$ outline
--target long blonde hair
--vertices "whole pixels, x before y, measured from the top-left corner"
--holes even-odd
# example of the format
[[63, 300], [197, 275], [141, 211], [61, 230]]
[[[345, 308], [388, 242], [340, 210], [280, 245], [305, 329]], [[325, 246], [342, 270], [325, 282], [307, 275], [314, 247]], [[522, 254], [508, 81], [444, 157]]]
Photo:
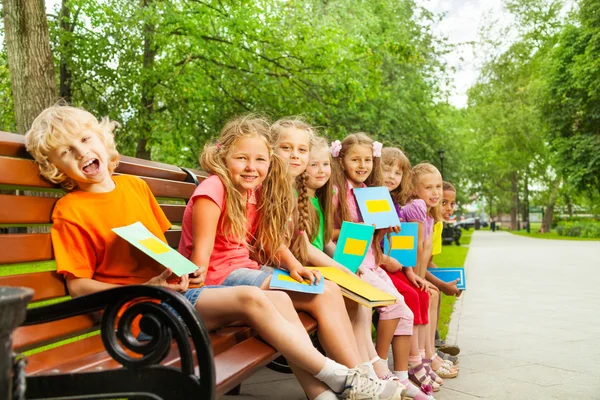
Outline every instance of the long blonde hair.
[[399, 186], [390, 192], [392, 199], [400, 206], [404, 206], [408, 200], [412, 193], [412, 177], [411, 164], [409, 160], [402, 150], [394, 147], [386, 147], [382, 149], [382, 165], [390, 167], [396, 166], [402, 170], [402, 180]]
[[[320, 221], [315, 207], [311, 204], [311, 200], [308, 194], [308, 189], [306, 184], [309, 178], [306, 171], [296, 179], [296, 188], [298, 192], [298, 230], [306, 232], [310, 242], [314, 241], [320, 229]], [[333, 233], [333, 210], [332, 205], [333, 189], [333, 185], [331, 177], [322, 187], [315, 190], [315, 196], [318, 200], [320, 206], [324, 217], [324, 244], [328, 243], [332, 239]], [[317, 149], [328, 149], [328, 144], [326, 139], [321, 137], [316, 137], [312, 146], [311, 151]], [[331, 156], [329, 156], [331, 162]]]
[[[202, 168], [208, 173], [218, 175], [224, 184], [226, 194], [225, 198], [227, 214], [219, 228], [224, 236], [232, 236], [241, 242], [245, 242], [254, 251], [253, 258], [262, 263], [276, 264], [275, 254], [281, 247], [289, 245], [289, 217], [293, 211], [293, 204], [292, 183], [287, 171], [287, 163], [274, 153], [270, 139], [269, 122], [264, 118], [254, 115], [247, 115], [229, 121], [222, 130], [217, 142], [205, 145], [200, 160]], [[226, 157], [240, 138], [259, 138], [263, 140], [270, 154], [270, 165], [265, 179], [262, 184], [260, 199], [258, 206], [259, 220], [254, 246], [246, 242], [246, 195], [241, 193], [233, 184], [229, 171], [226, 165]]]
[[[441, 179], [441, 175], [438, 169], [433, 165], [429, 163], [424, 162], [416, 165], [412, 168], [412, 179], [413, 193], [410, 200], [419, 198], [416, 193], [418, 186], [420, 182], [420, 177], [425, 174], [431, 173], [435, 173], [439, 174]], [[428, 215], [436, 221], [442, 221], [443, 219], [441, 207], [441, 200], [437, 206], [430, 209]]]
[[[295, 205], [293, 216], [293, 222], [290, 227], [292, 231], [290, 235], [291, 239], [290, 250], [296, 259], [302, 264], [308, 264], [308, 248], [301, 232], [306, 232], [311, 239], [308, 226], [313, 225], [309, 222], [312, 216], [308, 207], [310, 202], [306, 188], [305, 183], [308, 178], [306, 171], [303, 171], [295, 180], [295, 186], [298, 194]], [[311, 150], [315, 140], [315, 129], [300, 116], [293, 116], [280, 119], [271, 125], [271, 142], [273, 146], [277, 148], [281, 139], [281, 135], [288, 129], [293, 128], [306, 133], [309, 140], [309, 150]]]

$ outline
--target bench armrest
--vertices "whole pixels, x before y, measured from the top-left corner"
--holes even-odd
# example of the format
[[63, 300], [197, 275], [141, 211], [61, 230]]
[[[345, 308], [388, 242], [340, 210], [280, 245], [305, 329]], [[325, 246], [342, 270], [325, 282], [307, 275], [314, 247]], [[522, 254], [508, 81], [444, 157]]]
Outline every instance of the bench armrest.
[[[127, 285], [76, 298], [63, 302], [28, 310], [24, 325], [34, 325], [97, 311], [103, 311], [100, 325], [102, 341], [108, 353], [127, 369], [136, 370], [158, 364], [167, 356], [172, 338], [176, 340], [181, 359], [181, 370], [184, 375], [198, 379], [201, 393], [209, 399], [213, 398], [215, 391], [215, 365], [209, 335], [194, 307], [180, 294], [164, 288], [145, 285]], [[138, 342], [132, 333], [132, 323], [138, 319], [145, 332], [151, 335], [152, 339], [147, 342]], [[196, 351], [196, 359], [201, 379], [195, 372], [193, 354], [188, 335], [188, 330]], [[171, 307], [179, 314], [179, 318], [162, 305], [157, 304], [157, 300]], [[139, 357], [131, 357], [130, 352], [136, 353]]]

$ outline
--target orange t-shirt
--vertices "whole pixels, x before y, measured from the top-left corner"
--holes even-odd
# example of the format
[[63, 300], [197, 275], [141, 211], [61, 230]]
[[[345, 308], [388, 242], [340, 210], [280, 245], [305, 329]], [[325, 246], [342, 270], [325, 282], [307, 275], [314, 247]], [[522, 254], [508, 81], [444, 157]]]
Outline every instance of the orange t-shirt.
[[[112, 232], [112, 228], [125, 226], [139, 221], [151, 232], [166, 243], [164, 233], [171, 225], [145, 182], [137, 177], [123, 175], [113, 177], [116, 187], [109, 193], [93, 193], [76, 190], [66, 195], [57, 202], [52, 215], [53, 222], [51, 233], [54, 254], [57, 264], [57, 271], [62, 274], [78, 278], [88, 278], [103, 282], [115, 284], [142, 284], [163, 272], [165, 268]], [[179, 278], [174, 276], [168, 281], [177, 282]]]

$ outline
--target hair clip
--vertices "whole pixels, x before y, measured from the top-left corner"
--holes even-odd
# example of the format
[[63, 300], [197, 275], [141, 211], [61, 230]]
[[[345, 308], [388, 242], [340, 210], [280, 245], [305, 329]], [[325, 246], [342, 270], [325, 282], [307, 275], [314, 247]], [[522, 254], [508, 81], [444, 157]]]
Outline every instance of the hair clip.
[[373, 156], [376, 157], [381, 157], [382, 153], [382, 150], [383, 146], [381, 142], [375, 141], [373, 144]]
[[299, 235], [303, 235], [305, 232], [306, 231], [299, 230], [298, 233]]
[[217, 142], [216, 145], [217, 149], [220, 149], [222, 145], [220, 142]]
[[331, 143], [330, 151], [333, 157], [338, 157], [342, 147], [341, 141], [337, 140]]

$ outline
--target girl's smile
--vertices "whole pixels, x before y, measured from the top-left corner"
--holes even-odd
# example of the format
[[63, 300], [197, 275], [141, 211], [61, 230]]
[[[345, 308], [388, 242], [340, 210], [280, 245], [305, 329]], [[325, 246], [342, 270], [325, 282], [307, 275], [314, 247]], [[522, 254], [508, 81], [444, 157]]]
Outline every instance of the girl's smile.
[[288, 162], [289, 170], [293, 177], [297, 177], [305, 171], [308, 163], [310, 149], [311, 143], [309, 134], [305, 131], [294, 128], [289, 128], [280, 134], [279, 141], [275, 150], [278, 155]]
[[436, 172], [434, 173], [428, 173], [422, 174], [419, 178], [419, 182], [417, 188], [417, 193], [418, 197], [425, 201], [425, 202], [429, 208], [436, 207], [439, 203], [440, 199], [440, 195], [442, 195], [442, 187], [443, 183], [441, 175]]
[[365, 182], [372, 172], [373, 166], [373, 151], [372, 146], [362, 145], [355, 145], [350, 148], [341, 161], [343, 169], [346, 175], [346, 176], [354, 187], [358, 187]]
[[226, 156], [226, 165], [229, 171], [233, 184], [240, 192], [244, 193], [249, 190], [254, 190], [263, 182], [266, 177], [270, 164], [269, 149], [264, 139], [257, 137], [243, 137], [235, 142]]

